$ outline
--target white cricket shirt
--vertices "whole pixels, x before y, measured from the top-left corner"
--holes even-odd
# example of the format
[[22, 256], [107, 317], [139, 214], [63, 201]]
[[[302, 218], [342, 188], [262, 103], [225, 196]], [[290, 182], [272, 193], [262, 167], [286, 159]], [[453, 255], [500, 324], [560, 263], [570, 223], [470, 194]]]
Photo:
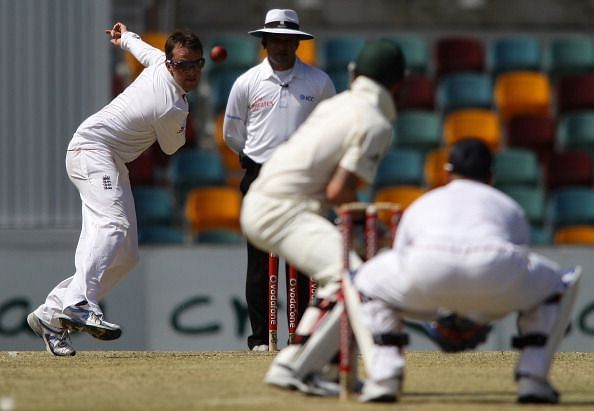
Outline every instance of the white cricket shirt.
[[188, 104], [184, 98], [185, 92], [165, 67], [165, 53], [143, 42], [136, 33], [126, 32], [122, 34], [121, 48], [130, 52], [146, 67], [136, 79], [119, 95], [99, 111], [85, 120], [76, 131], [69, 145], [68, 150], [85, 149], [108, 149], [126, 163], [132, 161], [156, 141], [165, 153], [172, 154], [184, 144], [186, 121], [188, 113]]
[[224, 138], [228, 146], [237, 153], [243, 152], [254, 161], [258, 163], [265, 163], [277, 146], [287, 140], [292, 133], [301, 125], [319, 102], [335, 95], [335, 88], [329, 76], [321, 70], [303, 63], [297, 58], [292, 71], [283, 76], [283, 81], [276, 75], [267, 58], [237, 78], [230, 92], [227, 104], [223, 128]]
[[396, 111], [392, 98], [386, 89], [369, 78], [360, 76], [355, 79], [350, 89], [319, 104], [306, 121], [287, 142], [279, 146], [270, 159], [263, 166], [258, 177], [250, 187], [250, 191], [279, 197], [310, 198], [322, 201], [325, 197], [325, 188], [339, 165], [369, 183], [373, 180], [379, 162], [392, 143], [392, 122], [396, 115]]
[[508, 242], [519, 245], [528, 245], [530, 229], [521, 207], [508, 196], [487, 184], [467, 179], [457, 179], [442, 187], [432, 190], [414, 202], [404, 213], [398, 229], [398, 234], [395, 247], [398, 252], [407, 246], [430, 245], [438, 245], [442, 247], [473, 246], [488, 243]]

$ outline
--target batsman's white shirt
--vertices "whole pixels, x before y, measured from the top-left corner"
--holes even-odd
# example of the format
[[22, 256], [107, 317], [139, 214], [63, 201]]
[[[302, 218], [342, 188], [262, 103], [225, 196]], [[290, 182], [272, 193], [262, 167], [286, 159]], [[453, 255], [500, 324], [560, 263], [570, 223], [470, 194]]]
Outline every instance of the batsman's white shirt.
[[184, 97], [186, 93], [165, 67], [165, 53], [145, 43], [135, 34], [129, 31], [122, 34], [121, 47], [129, 51], [146, 67], [136, 79], [119, 95], [99, 111], [85, 120], [76, 131], [69, 145], [68, 149], [107, 149], [126, 164], [136, 158], [157, 140], [165, 154], [173, 154], [185, 143], [185, 130], [188, 111], [188, 104]]
[[172, 154], [183, 145], [185, 138], [185, 128], [188, 106], [184, 96], [185, 92], [175, 81], [166, 68], [164, 53], [141, 41], [137, 35], [130, 31], [122, 34], [122, 48], [129, 51], [146, 67], [136, 80], [109, 104], [83, 122], [76, 131], [69, 145], [66, 157], [66, 166], [69, 178], [79, 191], [82, 204], [82, 228], [75, 256], [76, 273], [57, 285], [48, 295], [44, 304], [38, 307], [35, 312], [38, 317], [57, 328], [61, 327], [57, 318], [63, 308], [86, 300], [91, 310], [101, 315], [101, 309], [98, 303], [134, 266], [138, 260], [137, 224], [133, 196], [125, 163], [133, 160], [157, 140], [165, 153]]
[[230, 92], [226, 109], [223, 127], [224, 138], [228, 146], [237, 153], [243, 152], [254, 161], [261, 164], [268, 160], [277, 146], [287, 140], [292, 133], [302, 124], [319, 102], [335, 95], [335, 88], [329, 76], [321, 70], [303, 63], [297, 58], [293, 69], [281, 76], [273, 71], [267, 58], [237, 78]]
[[[339, 274], [341, 241], [338, 229], [321, 214], [325, 208], [325, 188], [339, 165], [368, 182], [372, 181], [380, 160], [391, 145], [392, 137], [391, 121], [395, 118], [396, 111], [391, 97], [386, 89], [370, 79], [360, 76], [353, 82], [351, 89], [319, 104], [306, 121], [288, 141], [279, 146], [263, 167], [244, 199], [241, 216], [242, 228], [249, 239], [260, 248], [274, 251], [322, 284], [337, 279]], [[354, 257], [353, 265], [361, 262]]]
[[394, 248], [377, 256], [363, 265], [355, 278], [356, 286], [366, 295], [384, 301], [409, 313], [430, 313], [439, 310], [454, 311], [480, 322], [489, 322], [513, 312], [530, 308], [561, 289], [559, 266], [529, 251], [529, 225], [520, 206], [503, 193], [486, 184], [470, 180], [454, 180], [445, 186], [432, 190], [416, 201], [405, 211], [398, 230]]

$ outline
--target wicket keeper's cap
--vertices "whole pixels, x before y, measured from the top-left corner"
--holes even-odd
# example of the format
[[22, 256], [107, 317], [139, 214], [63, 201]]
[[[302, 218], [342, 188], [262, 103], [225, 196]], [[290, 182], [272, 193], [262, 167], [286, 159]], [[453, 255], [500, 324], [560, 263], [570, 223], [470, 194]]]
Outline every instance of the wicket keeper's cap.
[[306, 40], [313, 39], [314, 36], [305, 32], [300, 31], [299, 18], [296, 12], [290, 9], [271, 9], [266, 14], [264, 27], [260, 29], [250, 31], [247, 33], [260, 38], [264, 36], [264, 33], [295, 35], [301, 40]]
[[388, 39], [380, 39], [367, 42], [360, 51], [355, 62], [355, 71], [359, 74], [370, 78], [387, 87], [391, 86], [404, 78], [405, 72], [405, 59], [401, 49], [395, 42]]
[[462, 139], [453, 144], [450, 150], [448, 161], [445, 165], [447, 171], [469, 178], [476, 179], [485, 179], [490, 177], [492, 169], [493, 157], [491, 151], [485, 142], [480, 139], [471, 137]]

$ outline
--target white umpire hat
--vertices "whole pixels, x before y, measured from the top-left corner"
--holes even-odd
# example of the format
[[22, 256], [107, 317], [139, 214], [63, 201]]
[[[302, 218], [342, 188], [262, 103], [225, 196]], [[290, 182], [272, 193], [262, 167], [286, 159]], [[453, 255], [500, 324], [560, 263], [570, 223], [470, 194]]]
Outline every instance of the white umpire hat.
[[274, 34], [280, 34], [295, 35], [301, 40], [306, 40], [313, 39], [315, 36], [300, 30], [299, 18], [296, 12], [290, 9], [271, 9], [266, 14], [264, 27], [260, 29], [249, 31], [248, 33], [256, 37], [263, 37], [265, 33]]

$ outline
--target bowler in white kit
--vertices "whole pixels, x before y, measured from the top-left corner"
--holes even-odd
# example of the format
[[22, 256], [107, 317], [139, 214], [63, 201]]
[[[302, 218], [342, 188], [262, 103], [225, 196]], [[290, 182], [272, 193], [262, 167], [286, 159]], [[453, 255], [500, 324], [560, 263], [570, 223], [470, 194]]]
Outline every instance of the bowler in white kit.
[[188, 108], [186, 94], [194, 89], [199, 83], [204, 62], [202, 45], [199, 38], [193, 33], [178, 31], [169, 36], [165, 45], [165, 53], [143, 42], [137, 34], [129, 31], [124, 23], [116, 23], [112, 29], [106, 30], [113, 44], [133, 54], [146, 68], [124, 91], [99, 111], [85, 120], [77, 129], [68, 146], [66, 157], [66, 167], [69, 177], [79, 192], [82, 203], [82, 227], [75, 255], [75, 273], [58, 284], [49, 294], [44, 303], [27, 317], [28, 324], [34, 332], [44, 340], [47, 351], [56, 356], [74, 356], [75, 350], [70, 343], [69, 332], [84, 331], [99, 339], [112, 340], [121, 337], [121, 327], [105, 320], [99, 302], [138, 262], [137, 225], [134, 202], [126, 165], [157, 141], [163, 151], [173, 155], [185, 142], [185, 130]]

